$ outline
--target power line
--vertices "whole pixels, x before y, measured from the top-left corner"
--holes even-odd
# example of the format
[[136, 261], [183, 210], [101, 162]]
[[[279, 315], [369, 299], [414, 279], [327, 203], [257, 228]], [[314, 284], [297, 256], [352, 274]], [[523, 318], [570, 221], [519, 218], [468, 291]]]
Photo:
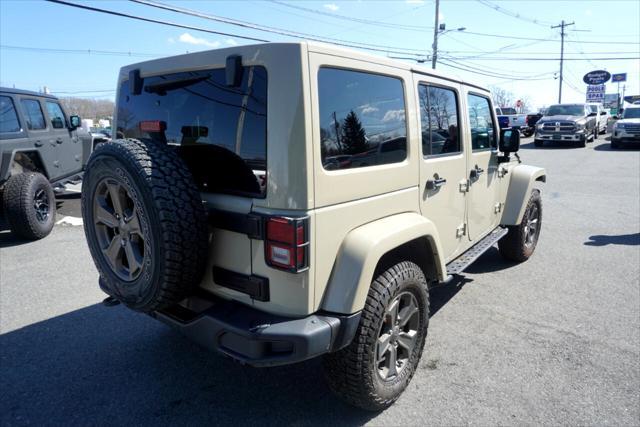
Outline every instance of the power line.
[[330, 42], [337, 45], [352, 47], [375, 51], [417, 55], [424, 53], [415, 49], [409, 49], [393, 46], [355, 42], [327, 37], [319, 37], [311, 34], [292, 31], [280, 28], [266, 26], [205, 13], [186, 8], [170, 6], [166, 4], [148, 0], [129, 0], [132, 2], [177, 13], [188, 15], [236, 26], [290, 37], [299, 38], [322, 42]]
[[[486, 33], [476, 32], [466, 30], [466, 31], [458, 33], [461, 34], [477, 35], [479, 36], [499, 38], [521, 40], [540, 41], [544, 42], [548, 42], [555, 41], [554, 39], [547, 39], [526, 37], [507, 35]], [[607, 44], [630, 45], [640, 45], [640, 43], [632, 42], [606, 41], [583, 41], [583, 43], [594, 44]], [[566, 43], [578, 43], [575, 41], [570, 41], [570, 40]]]
[[492, 73], [488, 73], [467, 68], [463, 66], [455, 65], [449, 63], [447, 59], [443, 60], [441, 58], [440, 63], [446, 66], [460, 70], [495, 78], [507, 78], [511, 80], [548, 80], [548, 77], [544, 78], [536, 78], [530, 77], [528, 78], [515, 76], [499, 75]]
[[[518, 61], [559, 61], [560, 57], [550, 58], [533, 57], [528, 58], [516, 57], [485, 57], [479, 58], [471, 56], [468, 57], [463, 56], [453, 58], [459, 60], [482, 61], [488, 60], [511, 61], [509, 60]], [[624, 60], [636, 60], [640, 59], [640, 56], [636, 57], [608, 57], [576, 58], [564, 58], [563, 61], [601, 61]]]
[[[397, 24], [360, 18], [356, 18], [338, 14], [326, 12], [280, 1], [272, 0], [271, 3], [277, 4], [286, 7], [320, 15], [326, 16], [337, 19], [382, 27], [415, 31], [423, 31], [426, 29], [434, 29], [431, 27], [419, 26], [415, 25]], [[415, 7], [414, 10], [425, 6], [421, 5], [422, 6]]]
[[528, 22], [545, 27], [554, 23], [536, 19], [528, 18], [517, 13], [501, 7], [486, 0], [476, 0], [480, 3], [505, 15], [513, 17], [520, 20]]
[[164, 25], [204, 32], [212, 34], [220, 35], [254, 41], [263, 42], [269, 42], [269, 40], [221, 32], [210, 30], [203, 28], [180, 24], [172, 22], [164, 21], [148, 18], [132, 15], [114, 11], [68, 2], [61, 0], [44, 0], [46, 1], [72, 7], [118, 16], [148, 22]]
[[93, 50], [95, 49], [72, 49], [50, 48], [31, 47], [7, 45], [0, 45], [0, 49], [24, 51], [31, 51], [45, 53], [83, 54], [95, 55], [116, 56], [141, 57], [161, 57], [166, 55], [166, 53], [159, 53], [155, 54], [151, 53], [145, 53], [121, 51]]

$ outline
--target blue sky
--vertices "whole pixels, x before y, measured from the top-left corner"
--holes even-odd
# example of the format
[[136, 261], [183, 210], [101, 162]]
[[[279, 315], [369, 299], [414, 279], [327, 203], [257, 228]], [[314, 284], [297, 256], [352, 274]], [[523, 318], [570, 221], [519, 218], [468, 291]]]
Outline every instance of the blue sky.
[[[563, 88], [563, 102], [582, 102], [586, 88], [581, 76], [592, 70], [605, 69], [613, 73], [627, 72], [626, 94], [640, 94], [640, 60], [583, 60], [587, 58], [640, 57], [640, 1], [553, 1], [441, 0], [440, 15], [447, 29], [455, 29], [439, 38], [439, 69], [485, 85], [496, 85], [514, 93], [518, 97], [528, 97], [536, 107], [556, 103], [558, 94], [558, 82], [553, 75], [559, 71], [559, 61], [530, 61], [523, 58], [558, 58], [560, 48], [559, 29], [548, 28], [564, 19], [576, 24], [567, 28], [565, 51], [567, 58], [581, 59], [565, 61], [565, 84]], [[35, 0], [0, 0], [0, 85], [35, 90], [45, 85], [59, 95], [114, 98], [116, 73], [121, 66], [150, 58], [240, 44], [256, 43], [231, 36], [225, 36], [137, 21]], [[171, 1], [164, 3], [233, 19], [351, 42], [381, 45], [430, 53], [433, 36], [435, 0], [353, 1]], [[176, 13], [126, 1], [86, 1], [68, 0], [81, 4], [223, 32], [278, 41], [295, 40], [291, 37], [263, 32]], [[66, 52], [62, 50], [129, 52], [133, 55]], [[491, 76], [456, 69], [451, 66], [469, 67]], [[60, 51], [23, 50], [22, 48], [55, 49]], [[616, 87], [610, 83], [606, 92], [615, 92]], [[377, 51], [378, 55], [403, 56]], [[368, 21], [384, 22], [383, 27]], [[465, 31], [454, 31], [463, 26]]]

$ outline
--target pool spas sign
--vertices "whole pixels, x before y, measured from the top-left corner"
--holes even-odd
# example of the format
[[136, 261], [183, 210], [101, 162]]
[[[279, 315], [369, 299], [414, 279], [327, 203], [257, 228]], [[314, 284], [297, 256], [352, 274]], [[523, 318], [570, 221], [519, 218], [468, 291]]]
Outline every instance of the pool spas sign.
[[592, 71], [584, 75], [583, 80], [587, 85], [600, 85], [605, 83], [611, 79], [611, 75], [608, 71], [604, 70], [595, 70], [597, 71]]

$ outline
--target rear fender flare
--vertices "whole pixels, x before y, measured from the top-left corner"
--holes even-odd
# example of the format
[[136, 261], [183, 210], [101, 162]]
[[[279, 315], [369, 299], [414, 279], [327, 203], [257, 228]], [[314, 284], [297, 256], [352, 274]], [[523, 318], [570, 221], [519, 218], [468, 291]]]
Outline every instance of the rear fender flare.
[[322, 303], [322, 309], [329, 312], [348, 314], [354, 313], [363, 309], [374, 274], [379, 261], [386, 253], [416, 239], [425, 237], [431, 246], [438, 280], [443, 281], [446, 275], [446, 268], [440, 243], [438, 232], [434, 223], [417, 213], [402, 213], [377, 220], [352, 230], [344, 239], [337, 256]]

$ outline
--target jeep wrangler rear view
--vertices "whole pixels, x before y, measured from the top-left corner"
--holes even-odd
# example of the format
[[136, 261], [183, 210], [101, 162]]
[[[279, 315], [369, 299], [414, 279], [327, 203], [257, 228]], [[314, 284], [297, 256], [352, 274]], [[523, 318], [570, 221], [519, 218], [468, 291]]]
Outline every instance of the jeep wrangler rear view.
[[387, 407], [398, 398], [413, 376], [425, 345], [429, 315], [429, 287], [447, 282], [497, 242], [502, 256], [520, 262], [532, 256], [541, 230], [542, 206], [536, 182], [547, 179], [544, 169], [523, 165], [509, 155], [519, 148], [519, 133], [499, 129], [488, 90], [432, 70], [325, 45], [304, 42], [265, 44], [194, 53], [135, 64], [121, 69], [116, 104], [117, 138], [96, 148], [89, 161], [82, 189], [82, 208], [87, 240], [109, 303], [121, 302], [173, 326], [200, 343], [251, 366], [285, 365], [323, 355], [328, 386], [349, 403], [374, 411]]

